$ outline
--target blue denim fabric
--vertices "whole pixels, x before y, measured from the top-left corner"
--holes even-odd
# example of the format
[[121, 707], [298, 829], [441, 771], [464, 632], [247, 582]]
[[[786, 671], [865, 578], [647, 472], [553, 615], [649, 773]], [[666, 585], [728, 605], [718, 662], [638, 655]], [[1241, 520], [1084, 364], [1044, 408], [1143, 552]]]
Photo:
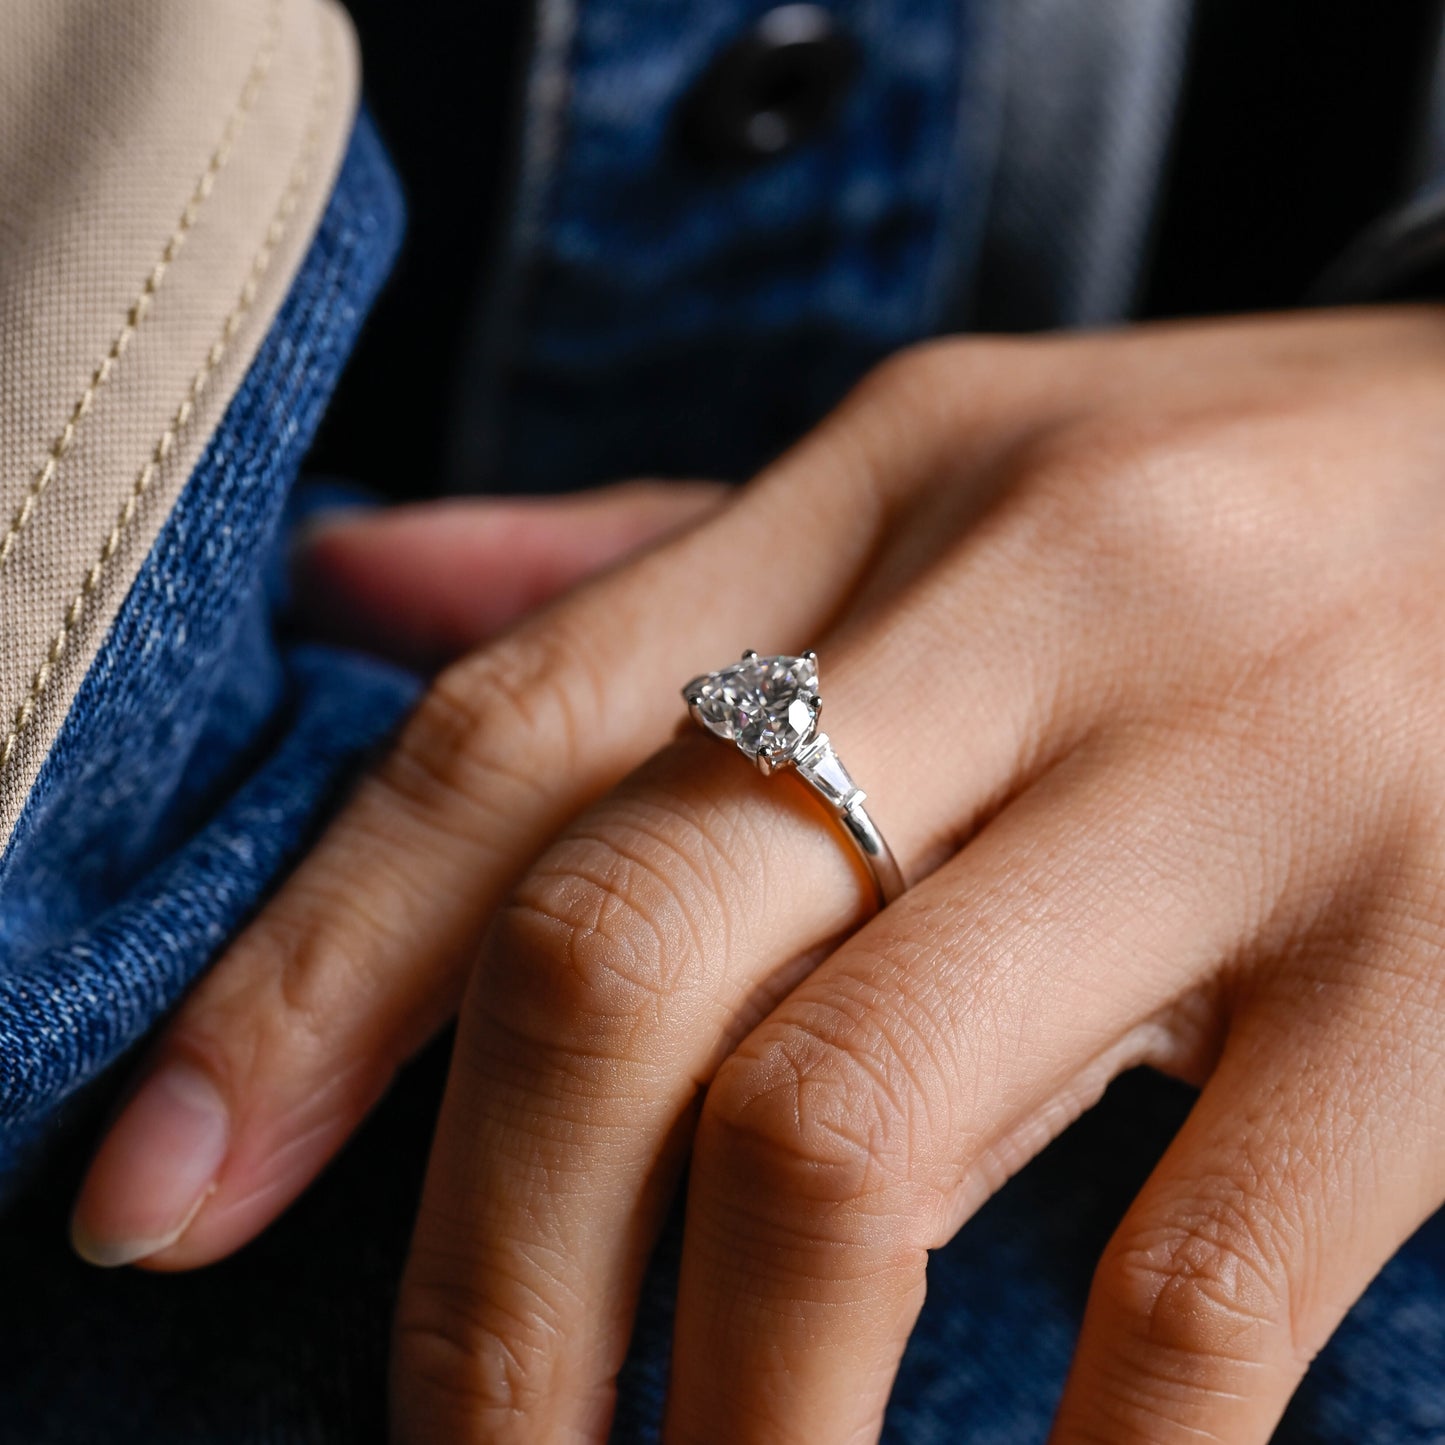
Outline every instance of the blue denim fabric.
[[[375, 663], [286, 640], [277, 622], [287, 492], [331, 384], [397, 243], [398, 197], [368, 122], [361, 122], [318, 235], [275, 326], [147, 563], [79, 697], [0, 869], [0, 1171], [12, 1199], [0, 1231], [0, 1445], [366, 1445], [384, 1440], [387, 1323], [440, 1086], [444, 1048], [418, 1063], [326, 1177], [273, 1229], [233, 1260], [186, 1278], [95, 1272], [68, 1254], [63, 1225], [86, 1137], [60, 1128], [67, 1111], [104, 1102], [92, 1088], [218, 951], [300, 847], [338, 782], [409, 704], [414, 682]], [[938, 0], [905, 0], [911, 36], [881, 0], [853, 0], [848, 12], [877, 65], [842, 130], [773, 170], [705, 185], [669, 153], [662, 120], [684, 74], [753, 6], [624, 0], [576, 15], [566, 146], [541, 158], [519, 205], [527, 254], [541, 257], [508, 322], [494, 381], [490, 463], [534, 490], [628, 469], [745, 470], [880, 354], [937, 326], [975, 239], [992, 142], [959, 129], [959, 84], [989, 85], [979, 11]], [[906, 1355], [887, 1421], [888, 1445], [1022, 1445], [1045, 1438], [1099, 1249], [1189, 1106], [1187, 1090], [1136, 1074], [1005, 1188], [931, 1263], [929, 1300]], [[1317, 1364], [1278, 1437], [1286, 1445], [1441, 1445], [1445, 1440], [1445, 1221], [1437, 1217], [1387, 1267]], [[636, 1340], [623, 1377], [615, 1438], [622, 1445], [658, 1439], [679, 1234], [676, 1217], [645, 1287]], [[875, 107], [896, 125], [869, 128]]]
[[57, 1110], [137, 1041], [235, 930], [299, 844], [337, 776], [390, 729], [416, 690], [414, 682], [382, 664], [277, 640], [284, 514], [290, 486], [367, 306], [390, 265], [402, 226], [399, 193], [369, 121], [358, 125], [327, 212], [282, 311], [150, 554], [81, 689], [0, 864], [0, 1189], [21, 1169], [28, 1141], [44, 1135]]
[[872, 363], [940, 329], [979, 242], [994, 151], [998, 74], [994, 0], [839, 0], [831, 8], [868, 57], [859, 79], [830, 131], [766, 167], [740, 172], [712, 169], [677, 142], [677, 108], [712, 57], [772, 6], [762, 0], [545, 0], [532, 74], [531, 114], [507, 261], [486, 301], [478, 353], [462, 377], [455, 474], [489, 486], [544, 492], [635, 474], [744, 477], [812, 424]]

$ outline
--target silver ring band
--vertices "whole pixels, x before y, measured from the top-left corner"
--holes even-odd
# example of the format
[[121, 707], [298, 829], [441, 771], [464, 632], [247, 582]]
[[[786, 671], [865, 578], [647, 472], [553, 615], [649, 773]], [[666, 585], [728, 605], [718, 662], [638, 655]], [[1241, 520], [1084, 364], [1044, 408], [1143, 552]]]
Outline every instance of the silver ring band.
[[866, 795], [850, 777], [827, 735], [818, 730], [822, 704], [818, 689], [818, 660], [815, 653], [762, 657], [748, 650], [737, 664], [695, 678], [682, 690], [693, 720], [708, 732], [735, 745], [766, 777], [783, 770], [794, 771], [826, 805], [858, 852], [874, 882], [880, 906], [886, 906], [905, 891], [906, 883], [895, 857], [863, 805]]

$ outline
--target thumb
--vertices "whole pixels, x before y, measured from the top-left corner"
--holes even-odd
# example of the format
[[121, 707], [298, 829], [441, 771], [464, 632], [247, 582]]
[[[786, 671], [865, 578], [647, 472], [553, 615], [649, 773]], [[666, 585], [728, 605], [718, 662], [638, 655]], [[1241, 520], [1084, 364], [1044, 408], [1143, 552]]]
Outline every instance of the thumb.
[[714, 511], [731, 489], [719, 482], [628, 482], [554, 498], [468, 498], [322, 516], [307, 526], [299, 537], [292, 564], [295, 618], [308, 632], [424, 667], [436, 666], [475, 648], [569, 587]]

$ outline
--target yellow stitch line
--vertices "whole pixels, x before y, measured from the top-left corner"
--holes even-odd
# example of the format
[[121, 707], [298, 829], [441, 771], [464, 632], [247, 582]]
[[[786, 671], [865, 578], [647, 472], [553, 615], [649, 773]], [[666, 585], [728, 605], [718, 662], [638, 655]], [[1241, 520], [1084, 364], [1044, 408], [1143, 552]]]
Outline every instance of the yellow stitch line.
[[329, 32], [312, 102], [312, 113], [298, 159], [236, 301], [169, 424], [159, 436], [145, 464], [141, 468], [95, 560], [70, 603], [22, 702], [15, 710], [0, 747], [0, 771], [10, 763], [19, 736], [28, 725], [73, 632], [120, 544], [177, 436], [189, 420], [199, 397], [250, 307], [293, 216], [315, 160], [325, 112], [334, 81], [336, 57], [334, 43]]
[[150, 309], [152, 301], [214, 187], [215, 180], [229, 158], [241, 128], [270, 69], [280, 35], [281, 0], [270, 0], [265, 31], [235, 106], [227, 120], [219, 140], [173, 232], [126, 313], [124, 323], [98, 365], [29, 484], [0, 541], [0, 568], [5, 564], [67, 454], [72, 450], [79, 429]]

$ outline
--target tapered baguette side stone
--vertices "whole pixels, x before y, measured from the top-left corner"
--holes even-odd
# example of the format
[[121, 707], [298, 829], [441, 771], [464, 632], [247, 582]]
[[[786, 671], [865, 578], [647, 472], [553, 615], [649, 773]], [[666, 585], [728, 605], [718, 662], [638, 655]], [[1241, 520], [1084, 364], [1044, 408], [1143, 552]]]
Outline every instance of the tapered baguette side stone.
[[862, 801], [865, 795], [858, 787], [836, 753], [826, 734], [821, 734], [795, 759], [798, 770], [812, 781], [829, 801], [843, 808]]

